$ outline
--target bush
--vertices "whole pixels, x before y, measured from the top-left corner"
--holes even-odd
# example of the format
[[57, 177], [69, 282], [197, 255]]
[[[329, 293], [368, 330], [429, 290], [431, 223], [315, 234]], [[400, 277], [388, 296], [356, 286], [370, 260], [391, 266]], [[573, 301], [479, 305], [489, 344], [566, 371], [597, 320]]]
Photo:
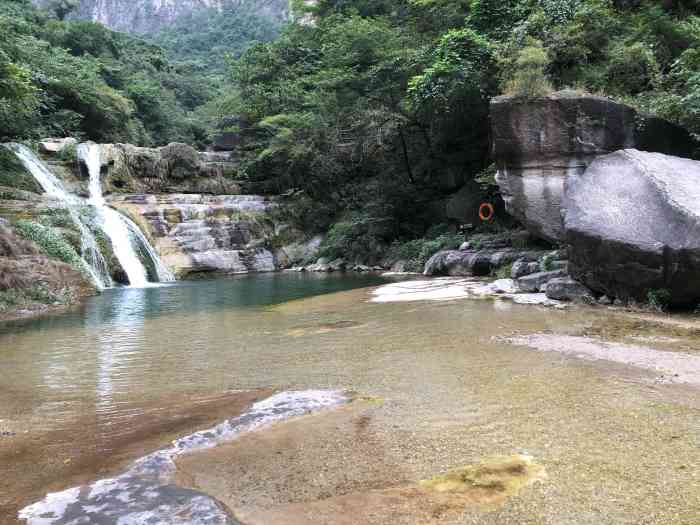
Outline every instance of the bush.
[[27, 220], [20, 220], [15, 225], [15, 229], [20, 236], [37, 244], [43, 253], [49, 257], [57, 259], [70, 265], [74, 268], [81, 271], [84, 270], [84, 263], [82, 259], [71, 245], [67, 242], [63, 236], [54, 229], [43, 225], [39, 223]]
[[552, 92], [553, 88], [546, 75], [545, 72], [550, 60], [541, 42], [536, 40], [531, 39], [525, 47], [521, 49], [515, 62], [514, 68], [506, 85], [506, 93], [512, 95], [527, 98], [533, 98], [543, 96]]
[[387, 258], [393, 262], [401, 260], [406, 261], [406, 270], [413, 272], [422, 272], [427, 261], [436, 253], [442, 250], [446, 250], [457, 249], [464, 241], [463, 235], [447, 233], [432, 239], [423, 238], [401, 243], [402, 242], [396, 242], [390, 247]]
[[351, 261], [362, 262], [372, 262], [381, 257], [386, 245], [383, 238], [385, 233], [383, 225], [387, 219], [366, 216], [358, 214], [353, 216], [347, 221], [339, 222], [331, 226], [319, 252], [320, 256], [332, 259], [341, 258]]
[[671, 303], [672, 297], [670, 290], [666, 289], [654, 289], [648, 291], [647, 296], [647, 302], [650, 307], [655, 310], [660, 311], [666, 311]]

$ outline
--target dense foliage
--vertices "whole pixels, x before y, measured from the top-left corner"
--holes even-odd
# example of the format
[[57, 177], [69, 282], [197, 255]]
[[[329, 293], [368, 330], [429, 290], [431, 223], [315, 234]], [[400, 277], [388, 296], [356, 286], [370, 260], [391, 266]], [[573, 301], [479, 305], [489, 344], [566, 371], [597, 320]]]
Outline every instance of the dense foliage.
[[114, 32], [96, 23], [62, 20], [77, 3], [71, 0], [60, 0], [49, 4], [46, 11], [36, 9], [26, 0], [3, 0], [0, 8], [0, 140], [33, 138], [70, 135], [102, 142], [127, 142], [144, 145], [159, 145], [174, 141], [203, 145], [207, 139], [206, 121], [195, 111], [216, 97], [218, 80], [212, 81], [212, 72], [223, 69], [226, 53], [236, 53], [251, 39], [268, 39], [275, 35], [271, 21], [257, 19], [250, 15], [236, 17], [231, 13], [206, 27], [203, 20], [212, 19], [210, 12], [183, 23], [196, 24], [185, 32], [185, 24], [154, 39], [168, 48], [168, 52], [158, 45], [126, 34]]
[[253, 179], [269, 179], [278, 191], [297, 189], [302, 209], [297, 215], [305, 226], [325, 231], [333, 221], [328, 249], [343, 243], [374, 253], [394, 239], [410, 239], [423, 234], [430, 225], [445, 220], [437, 211], [443, 198], [489, 167], [488, 98], [503, 93], [526, 97], [544, 95], [553, 89], [568, 88], [612, 96], [679, 123], [700, 134], [700, 3], [691, 0], [322, 0], [311, 7], [300, 1], [293, 3], [305, 23], [289, 25], [275, 42], [251, 46], [231, 68], [232, 81], [226, 99], [228, 112], [242, 116], [236, 123], [242, 131], [245, 175]]
[[[447, 222], [445, 200], [463, 186], [490, 174], [488, 100], [502, 93], [531, 98], [562, 87], [611, 96], [678, 123], [700, 135], [700, 1], [689, 0], [320, 0], [310, 7], [304, 0], [294, 0], [298, 22], [288, 24], [274, 41], [278, 29], [240, 7], [216, 16], [206, 11], [184, 18], [149, 42], [110, 31], [93, 23], [61, 21], [74, 2], [61, 0], [52, 3], [53, 15], [33, 9], [26, 0], [7, 0], [0, 4], [0, 128], [4, 139], [73, 134], [96, 140], [159, 144], [174, 140], [204, 145], [214, 118], [218, 129], [239, 133], [240, 174], [264, 190], [292, 194], [296, 205], [290, 216], [306, 231], [331, 231], [325, 250], [331, 254], [339, 246], [351, 246], [350, 252], [380, 257], [396, 239], [404, 243], [425, 235], [431, 225]], [[484, 189], [484, 199], [493, 199], [492, 186]]]
[[157, 33], [145, 36], [165, 50], [169, 58], [180, 66], [188, 65], [192, 71], [198, 71], [204, 76], [215, 77], [224, 76], [229, 58], [238, 58], [253, 41], [263, 42], [273, 40], [279, 33], [279, 24], [269, 17], [257, 14], [253, 3], [225, 6], [221, 11], [213, 9], [204, 9], [181, 16], [171, 25]]

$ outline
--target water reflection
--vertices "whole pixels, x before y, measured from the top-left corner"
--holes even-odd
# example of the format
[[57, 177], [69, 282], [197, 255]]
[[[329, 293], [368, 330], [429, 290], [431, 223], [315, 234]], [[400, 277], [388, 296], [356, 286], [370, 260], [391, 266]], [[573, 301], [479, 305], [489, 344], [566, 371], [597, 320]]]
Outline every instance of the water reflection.
[[95, 412], [99, 437], [96, 444], [102, 452], [109, 452], [106, 446], [114, 432], [113, 427], [117, 428], [129, 418], [129, 411], [124, 412], [114, 397], [129, 389], [129, 363], [138, 353], [143, 337], [144, 312], [148, 306], [153, 307], [155, 294], [149, 293], [143, 288], [128, 288], [115, 293], [111, 301], [100, 302], [98, 307], [88, 311], [86, 319], [86, 330], [94, 333], [96, 344], [96, 361]]

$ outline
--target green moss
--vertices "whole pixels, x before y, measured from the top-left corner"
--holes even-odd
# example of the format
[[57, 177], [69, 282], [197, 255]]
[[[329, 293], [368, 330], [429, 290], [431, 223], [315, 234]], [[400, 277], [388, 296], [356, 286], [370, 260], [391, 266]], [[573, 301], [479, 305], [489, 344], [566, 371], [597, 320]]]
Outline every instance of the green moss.
[[58, 302], [64, 303], [68, 302], [68, 297], [63, 297], [55, 294], [42, 286], [37, 285], [29, 288], [19, 289], [0, 290], [0, 313], [21, 308], [25, 308], [33, 304], [50, 304]]
[[516, 455], [505, 457], [496, 457], [475, 465], [470, 465], [433, 478], [429, 480], [421, 481], [420, 485], [426, 489], [438, 492], [459, 493], [473, 493], [474, 497], [480, 499], [484, 502], [489, 502], [496, 498], [516, 495], [521, 489], [535, 481], [544, 477], [544, 469], [532, 462], [530, 458], [524, 456]]
[[0, 186], [37, 193], [42, 193], [43, 191], [31, 174], [27, 171], [13, 152], [6, 148], [0, 146]]

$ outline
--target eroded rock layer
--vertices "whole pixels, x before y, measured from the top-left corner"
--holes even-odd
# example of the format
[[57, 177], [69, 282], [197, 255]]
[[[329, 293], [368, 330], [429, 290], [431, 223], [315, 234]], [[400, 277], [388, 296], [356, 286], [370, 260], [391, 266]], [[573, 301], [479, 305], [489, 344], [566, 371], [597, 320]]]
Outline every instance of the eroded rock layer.
[[179, 276], [200, 272], [215, 272], [238, 273], [274, 271], [278, 266], [269, 244], [275, 235], [276, 226], [270, 214], [277, 204], [272, 200], [262, 196], [177, 194], [157, 195], [137, 194], [133, 195], [115, 195], [110, 200], [111, 205], [130, 215], [151, 238], [164, 263]]

